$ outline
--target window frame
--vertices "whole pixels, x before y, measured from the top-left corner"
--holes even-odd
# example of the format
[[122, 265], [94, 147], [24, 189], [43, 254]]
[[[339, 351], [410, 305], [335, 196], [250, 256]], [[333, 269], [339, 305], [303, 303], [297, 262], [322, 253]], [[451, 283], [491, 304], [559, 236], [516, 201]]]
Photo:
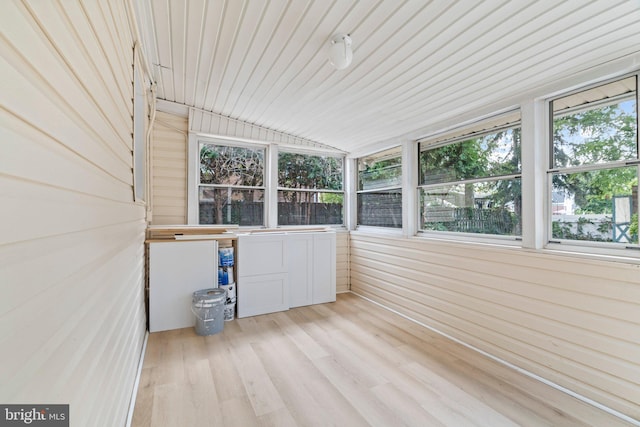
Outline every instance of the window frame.
[[[451, 231], [425, 230], [421, 218], [421, 191], [450, 185], [471, 184], [486, 182], [492, 182], [519, 179], [521, 183], [520, 199], [524, 202], [524, 195], [522, 183], [523, 179], [522, 150], [523, 141], [522, 132], [522, 122], [520, 108], [475, 121], [472, 125], [455, 127], [451, 131], [430, 137], [416, 140], [417, 184], [416, 193], [416, 231], [418, 236], [475, 243], [498, 243], [510, 246], [521, 246], [525, 231], [522, 216], [522, 205], [520, 210], [521, 235], [508, 235]], [[459, 179], [454, 181], [438, 182], [430, 184], [422, 184], [423, 175], [420, 158], [422, 153], [429, 150], [436, 149], [469, 140], [475, 138], [479, 138], [505, 130], [520, 128], [520, 150], [521, 162], [519, 172], [510, 174], [487, 176], [477, 178]]]
[[[355, 230], [388, 230], [389, 232], [402, 231], [404, 227], [404, 217], [403, 213], [404, 207], [402, 202], [403, 196], [403, 177], [404, 173], [403, 156], [403, 145], [396, 145], [383, 150], [377, 151], [367, 155], [359, 156], [356, 160], [356, 169], [355, 178], [356, 182], [354, 186], [356, 194], [355, 202], [356, 204], [354, 208], [356, 212], [355, 219]], [[401, 201], [400, 206], [400, 227], [394, 227], [366, 224], [360, 224], [359, 219], [359, 198], [361, 194], [368, 194], [387, 191], [391, 190], [399, 190], [400, 197]], [[391, 185], [368, 189], [360, 188], [360, 167], [361, 161], [366, 158], [382, 154], [387, 152], [391, 152], [388, 158], [391, 159], [399, 158], [400, 176], [399, 181]]]
[[[626, 258], [640, 258], [640, 244], [617, 242], [608, 242], [557, 238], [553, 237], [553, 230], [554, 216], [552, 210], [553, 176], [560, 173], [573, 174], [602, 170], [620, 169], [624, 167], [635, 166], [638, 179], [640, 185], [640, 98], [639, 94], [640, 72], [633, 72], [606, 79], [601, 79], [590, 84], [582, 85], [575, 89], [562, 92], [550, 97], [545, 100], [548, 124], [547, 128], [545, 149], [546, 153], [545, 175], [546, 192], [545, 197], [544, 248], [553, 251], [586, 254], [620, 256]], [[575, 166], [555, 167], [554, 160], [554, 122], [555, 116], [553, 102], [563, 98], [627, 79], [631, 77], [635, 78], [636, 139], [636, 159], [619, 160]], [[565, 115], [569, 112], [586, 111], [597, 108], [601, 105], [611, 104], [612, 100], [633, 99], [625, 94], [612, 97], [608, 100], [596, 100], [583, 105], [568, 108], [560, 111]], [[640, 211], [636, 205], [635, 212]]]
[[[328, 156], [341, 158], [343, 163], [342, 178], [342, 191], [335, 191], [343, 194], [343, 224], [337, 224], [317, 225], [337, 229], [345, 229], [347, 214], [346, 208], [347, 204], [346, 154], [337, 150], [332, 151], [313, 147], [305, 147], [279, 144], [272, 142], [228, 136], [212, 135], [199, 132], [190, 131], [185, 135], [188, 141], [187, 150], [187, 190], [186, 194], [187, 212], [187, 224], [207, 226], [199, 223], [200, 154], [200, 142], [217, 145], [247, 148], [257, 148], [265, 150], [264, 165], [264, 220], [262, 225], [248, 226], [234, 226], [234, 228], [247, 229], [281, 228], [277, 223], [278, 175], [277, 177], [278, 155], [279, 150], [287, 152], [297, 152], [310, 155]], [[308, 228], [311, 226], [302, 226], [292, 225], [282, 227], [291, 228]]]
[[[347, 202], [346, 183], [346, 156], [342, 154], [315, 150], [310, 150], [302, 148], [286, 146], [279, 146], [275, 154], [273, 167], [275, 171], [275, 191], [273, 197], [275, 205], [275, 217], [274, 221], [277, 228], [296, 228], [315, 227], [320, 226], [334, 228], [344, 228], [346, 223]], [[279, 177], [279, 161], [281, 153], [287, 153], [319, 157], [331, 157], [340, 159], [342, 164], [341, 177], [342, 190], [297, 188], [283, 187], [280, 186]], [[300, 192], [338, 194], [342, 194], [342, 222], [339, 224], [290, 224], [283, 225], [279, 223], [279, 214], [278, 209], [280, 191], [287, 192]]]
[[[211, 188], [228, 188], [240, 190], [247, 189], [260, 190], [264, 191], [263, 224], [249, 225], [241, 226], [241, 228], [265, 228], [268, 223], [268, 201], [269, 194], [268, 187], [269, 165], [269, 145], [265, 144], [244, 142], [225, 138], [204, 136], [199, 134], [189, 133], [189, 148], [188, 156], [189, 160], [188, 177], [188, 201], [187, 224], [207, 226], [207, 225], [222, 226], [225, 224], [200, 224], [200, 207], [199, 192], [201, 187], [204, 186]], [[256, 149], [263, 150], [263, 186], [258, 186], [230, 185], [214, 184], [202, 184], [200, 181], [200, 156], [201, 144], [206, 144], [239, 148]]]

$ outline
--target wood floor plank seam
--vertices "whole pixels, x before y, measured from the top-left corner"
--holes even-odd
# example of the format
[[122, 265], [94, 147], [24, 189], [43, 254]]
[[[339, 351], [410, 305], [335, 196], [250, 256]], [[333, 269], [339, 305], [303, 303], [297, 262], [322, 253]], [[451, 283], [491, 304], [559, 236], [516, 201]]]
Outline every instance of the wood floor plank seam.
[[585, 426], [625, 427], [629, 423], [532, 379], [441, 335], [353, 294], [338, 294], [337, 302], [296, 308], [286, 311], [225, 322], [223, 332], [207, 337], [197, 336], [192, 328], [150, 334], [148, 341], [131, 425], [135, 427], [206, 426], [421, 426], [485, 427], [542, 426], [576, 427]]

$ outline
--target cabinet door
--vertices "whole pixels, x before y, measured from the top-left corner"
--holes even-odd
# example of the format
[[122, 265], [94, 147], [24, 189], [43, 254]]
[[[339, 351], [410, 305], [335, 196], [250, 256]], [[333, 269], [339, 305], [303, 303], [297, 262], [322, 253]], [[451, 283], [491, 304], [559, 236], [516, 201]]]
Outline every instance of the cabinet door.
[[309, 305], [313, 303], [313, 292], [312, 288], [313, 276], [313, 234], [305, 233], [288, 234], [287, 241], [288, 264], [290, 300], [290, 307], [295, 307]]
[[289, 310], [289, 287], [287, 277], [287, 256], [286, 235], [282, 233], [263, 233], [265, 234], [238, 235], [238, 253], [237, 270], [238, 274], [237, 289], [237, 307], [238, 317], [244, 317], [280, 311]]
[[312, 278], [313, 283], [312, 296], [313, 294], [312, 303], [314, 304], [332, 302], [336, 300], [336, 236], [334, 232], [324, 232], [313, 234], [313, 257]]
[[251, 276], [240, 276], [237, 285], [237, 309], [239, 318], [287, 310], [289, 309], [289, 289], [287, 279], [287, 273], [278, 273], [274, 274], [270, 274]]
[[173, 242], [149, 243], [149, 331], [152, 332], [191, 327], [195, 325], [195, 319], [191, 309], [193, 292], [202, 289], [217, 287], [217, 241], [192, 241], [190, 242]]
[[286, 250], [286, 235], [282, 234], [278, 234], [264, 233], [265, 234], [245, 235], [238, 236], [237, 271], [239, 277], [266, 274], [281, 273], [286, 272], [287, 267]]

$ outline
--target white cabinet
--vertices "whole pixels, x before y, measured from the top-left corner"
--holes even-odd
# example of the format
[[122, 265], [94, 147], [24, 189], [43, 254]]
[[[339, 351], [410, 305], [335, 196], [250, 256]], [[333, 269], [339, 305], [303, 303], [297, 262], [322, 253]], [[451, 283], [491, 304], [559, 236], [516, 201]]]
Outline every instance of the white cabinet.
[[312, 291], [312, 303], [316, 304], [336, 301], [336, 237], [335, 232], [326, 232], [324, 233], [313, 233], [313, 240]]
[[285, 310], [289, 309], [289, 291], [287, 269], [287, 247], [285, 234], [266, 233], [262, 234], [238, 235], [236, 271], [238, 275], [237, 288], [237, 312], [239, 318]]
[[264, 274], [263, 275], [239, 277], [237, 287], [237, 305], [239, 318], [288, 310], [289, 308], [289, 296], [288, 277], [286, 273]]
[[336, 301], [336, 237], [334, 232], [293, 232], [289, 233], [272, 233], [239, 235], [237, 261], [238, 282], [237, 286], [238, 300], [237, 304], [238, 318], [286, 310], [293, 307]]
[[290, 307], [297, 307], [311, 304], [313, 299], [313, 235], [306, 233], [289, 235], [287, 240], [288, 250], [288, 269], [290, 289]]
[[217, 287], [217, 261], [218, 255], [217, 242], [212, 240], [201, 241], [167, 242], [149, 243], [149, 331], [154, 332], [195, 326], [195, 319], [191, 309], [193, 292], [202, 289]]
[[322, 232], [318, 233], [293, 233], [289, 235], [287, 240], [289, 259], [288, 268], [290, 292], [290, 307], [294, 307], [321, 303], [332, 302], [336, 300], [336, 237], [334, 232]]

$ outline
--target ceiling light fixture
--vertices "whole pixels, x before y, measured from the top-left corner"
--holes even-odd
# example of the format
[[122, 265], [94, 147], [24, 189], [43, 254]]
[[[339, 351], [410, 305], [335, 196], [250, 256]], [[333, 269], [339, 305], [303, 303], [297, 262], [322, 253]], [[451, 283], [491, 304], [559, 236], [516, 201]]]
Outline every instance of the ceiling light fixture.
[[329, 59], [332, 66], [339, 70], [345, 69], [351, 64], [353, 57], [353, 53], [351, 48], [352, 40], [348, 34], [336, 34], [329, 40]]

